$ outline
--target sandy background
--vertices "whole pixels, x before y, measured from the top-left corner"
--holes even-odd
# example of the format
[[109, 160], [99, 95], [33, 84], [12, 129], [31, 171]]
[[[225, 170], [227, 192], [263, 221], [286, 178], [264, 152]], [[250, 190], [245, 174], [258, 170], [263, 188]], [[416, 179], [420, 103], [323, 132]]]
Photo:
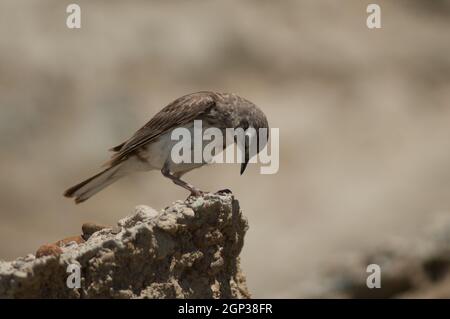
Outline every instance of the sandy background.
[[309, 272], [345, 256], [347, 252], [365, 250], [393, 236], [414, 237], [437, 215], [450, 213], [450, 1], [375, 1], [382, 6], [382, 30], [370, 30], [365, 26], [367, 1], [300, 0], [291, 1], [76, 1], [82, 7], [82, 29], [68, 30], [65, 25], [67, 1], [43, 1], [2, 0], [0, 7], [0, 257], [7, 260], [34, 251], [41, 244], [79, 233], [81, 224], [87, 221], [109, 224], [130, 213], [136, 204], [147, 204], [158, 209], [188, 195], [156, 172], [127, 177], [80, 206], [60, 195], [67, 187], [96, 172], [109, 155], [107, 149], [125, 140], [163, 106], [183, 94], [203, 90], [235, 92], [256, 103], [267, 115], [271, 126], [280, 128], [280, 171], [274, 175], [260, 175], [257, 165], [251, 165], [245, 175], [239, 177], [239, 165], [208, 166], [188, 174], [186, 179], [205, 190], [233, 189], [250, 223], [242, 258], [250, 289], [255, 297], [301, 297], [298, 291]]

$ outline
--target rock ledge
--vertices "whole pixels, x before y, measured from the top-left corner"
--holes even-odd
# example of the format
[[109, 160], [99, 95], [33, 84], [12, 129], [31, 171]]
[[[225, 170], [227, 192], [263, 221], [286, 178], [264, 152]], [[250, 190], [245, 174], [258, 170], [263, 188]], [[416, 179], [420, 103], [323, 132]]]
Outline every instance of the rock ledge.
[[[148, 206], [139, 206], [135, 208], [134, 214], [119, 221], [116, 227], [102, 229], [93, 233], [85, 242], [70, 241], [63, 244], [58, 254], [37, 258], [33, 255], [22, 257], [10, 262], [0, 262], [0, 298], [250, 298], [245, 279], [240, 269], [239, 255], [243, 246], [244, 238], [248, 225], [240, 210], [238, 201], [230, 194], [205, 194], [204, 196], [176, 202], [159, 213]], [[80, 266], [80, 288], [68, 288], [67, 281], [71, 273], [67, 273], [69, 265]]]

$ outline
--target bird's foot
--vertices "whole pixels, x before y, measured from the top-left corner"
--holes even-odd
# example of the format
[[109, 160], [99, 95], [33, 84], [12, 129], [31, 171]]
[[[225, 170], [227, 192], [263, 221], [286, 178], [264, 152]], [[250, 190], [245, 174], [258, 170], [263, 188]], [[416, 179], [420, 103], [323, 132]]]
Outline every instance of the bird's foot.
[[191, 192], [189, 196], [188, 195], [188, 199], [190, 197], [200, 197], [204, 195], [206, 193], [198, 189], [195, 189], [195, 188], [190, 190]]
[[229, 189], [221, 189], [223, 190], [219, 190], [214, 194], [220, 194], [218, 195], [223, 194], [232, 194], [232, 191]]

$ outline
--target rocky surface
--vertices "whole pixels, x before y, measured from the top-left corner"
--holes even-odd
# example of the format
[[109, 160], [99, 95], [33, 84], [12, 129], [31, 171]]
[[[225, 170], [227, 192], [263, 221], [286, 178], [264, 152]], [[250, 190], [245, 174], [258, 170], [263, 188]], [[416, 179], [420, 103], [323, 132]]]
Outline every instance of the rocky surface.
[[[178, 201], [160, 212], [146, 206], [135, 207], [134, 214], [119, 221], [116, 227], [96, 229], [94, 224], [83, 224], [83, 235], [41, 246], [36, 255], [29, 255], [10, 262], [0, 262], [0, 298], [250, 298], [245, 279], [241, 271], [239, 257], [248, 225], [240, 210], [238, 201], [230, 194], [207, 194], [201, 197]], [[67, 284], [69, 264], [79, 266], [81, 271], [80, 288], [68, 288]]]

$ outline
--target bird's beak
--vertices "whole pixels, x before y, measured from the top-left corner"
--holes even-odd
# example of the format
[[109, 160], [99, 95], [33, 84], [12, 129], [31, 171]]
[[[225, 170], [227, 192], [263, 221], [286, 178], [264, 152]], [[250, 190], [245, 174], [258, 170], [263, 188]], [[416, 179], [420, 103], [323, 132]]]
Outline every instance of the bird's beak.
[[247, 160], [246, 162], [242, 163], [241, 166], [240, 174], [242, 175], [244, 172], [247, 166], [248, 162]]
[[241, 165], [240, 174], [241, 175], [243, 174], [246, 168], [249, 161], [249, 150], [247, 145], [246, 144], [245, 151], [245, 157], [244, 161]]

